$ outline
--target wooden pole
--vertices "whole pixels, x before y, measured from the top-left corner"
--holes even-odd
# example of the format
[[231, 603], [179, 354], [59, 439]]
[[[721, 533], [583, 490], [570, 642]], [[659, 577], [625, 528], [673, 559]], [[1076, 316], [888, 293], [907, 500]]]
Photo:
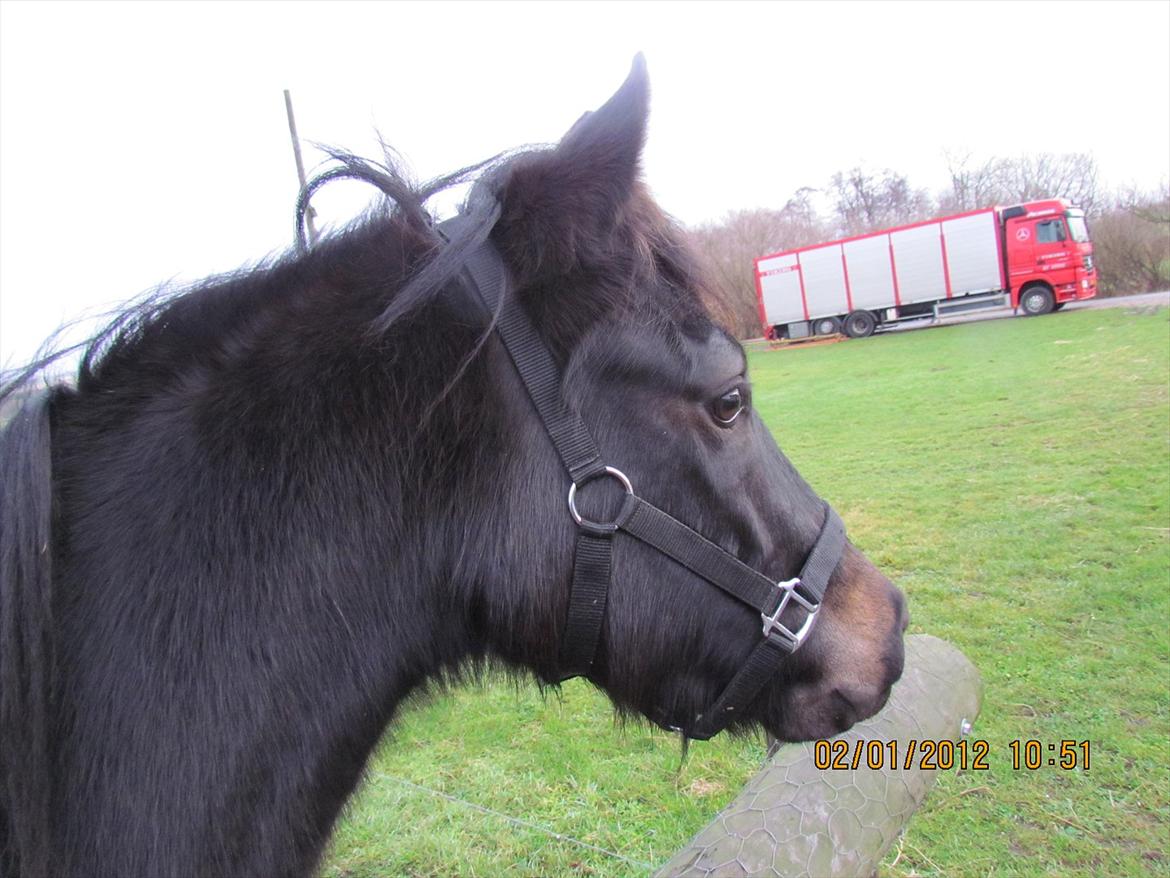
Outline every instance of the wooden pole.
[[[287, 117], [294, 155], [300, 191], [304, 189], [306, 181], [299, 139], [297, 132], [290, 91], [285, 88], [284, 97]], [[315, 212], [311, 205], [308, 205], [305, 216], [310, 246], [316, 242], [318, 235], [314, 222]]]
[[[965, 755], [986, 754], [986, 742], [968, 737], [983, 702], [983, 681], [977, 669], [955, 646], [928, 634], [906, 637], [905, 669], [883, 710], [832, 740], [785, 745], [774, 752], [736, 798], [655, 874], [655, 878], [746, 878], [750, 875], [792, 876], [812, 875], [836, 878], [876, 875], [884, 855], [942, 774], [938, 764], [916, 752], [918, 745], [928, 740], [941, 753], [955, 752], [954, 768], [965, 767]], [[981, 767], [972, 759], [972, 770]]]

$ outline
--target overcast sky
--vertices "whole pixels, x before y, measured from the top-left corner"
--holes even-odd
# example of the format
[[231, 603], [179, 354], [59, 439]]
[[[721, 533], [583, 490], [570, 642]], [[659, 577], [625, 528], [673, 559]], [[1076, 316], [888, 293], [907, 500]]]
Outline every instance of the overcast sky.
[[[731, 209], [782, 205], [799, 186], [823, 186], [832, 173], [855, 165], [906, 172], [917, 187], [946, 186], [945, 150], [982, 157], [1030, 152], [1091, 152], [1107, 186], [1153, 187], [1170, 176], [1170, 2], [589, 3], [127, 3], [2, 1], [0, 5], [0, 365], [18, 366], [61, 321], [113, 305], [170, 278], [191, 279], [238, 266], [290, 243], [297, 186], [281, 90], [291, 88], [302, 138], [376, 156], [375, 127], [406, 157], [418, 177], [431, 177], [523, 143], [555, 141], [585, 110], [598, 106], [623, 80], [635, 51], [646, 53], [654, 92], [645, 176], [664, 207], [687, 224], [717, 219]], [[344, 183], [316, 202], [326, 221], [339, 222], [361, 209], [370, 192]], [[322, 156], [310, 148], [305, 159], [311, 168]]]

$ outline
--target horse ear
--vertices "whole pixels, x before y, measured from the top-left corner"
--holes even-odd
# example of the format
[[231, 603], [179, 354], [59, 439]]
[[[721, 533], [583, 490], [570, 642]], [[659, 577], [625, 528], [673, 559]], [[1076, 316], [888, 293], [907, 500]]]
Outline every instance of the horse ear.
[[516, 162], [500, 191], [502, 211], [499, 227], [502, 247], [513, 268], [525, 281], [569, 272], [586, 260], [590, 249], [603, 246], [634, 192], [646, 132], [649, 100], [649, 81], [643, 56], [638, 54], [624, 83], [600, 109], [583, 114], [553, 150], [533, 154]]
[[[559, 143], [557, 151], [565, 164], [582, 163], [583, 169], [613, 176], [614, 181], [626, 190], [622, 195], [627, 196], [638, 174], [640, 157], [645, 141], [649, 104], [649, 81], [644, 57], [640, 53], [635, 56], [629, 75], [617, 92], [598, 110], [584, 113]], [[585, 184], [596, 186], [595, 180]]]

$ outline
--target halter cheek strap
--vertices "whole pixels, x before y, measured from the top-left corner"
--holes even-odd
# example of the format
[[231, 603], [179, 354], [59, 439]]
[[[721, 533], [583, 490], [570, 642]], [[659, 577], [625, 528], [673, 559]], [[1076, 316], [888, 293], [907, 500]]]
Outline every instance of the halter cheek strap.
[[[508, 270], [489, 239], [467, 255], [463, 278], [496, 321], [495, 327], [571, 480], [568, 495], [569, 512], [578, 526], [569, 607], [559, 664], [561, 680], [590, 673], [602, 626], [612, 569], [612, 540], [621, 532], [653, 548], [761, 614], [762, 638], [711, 706], [681, 729], [688, 738], [707, 739], [718, 733], [743, 712], [773, 676], [783, 660], [801, 647], [813, 630], [828, 583], [845, 547], [845, 529], [838, 515], [826, 504], [822, 530], [801, 571], [795, 578], [775, 582], [654, 505], [637, 496], [629, 479], [620, 471], [606, 465], [584, 421], [564, 403], [559, 369], [526, 313], [508, 293]], [[616, 517], [610, 522], [589, 521], [579, 513], [576, 502], [580, 487], [603, 476], [618, 480], [627, 495]], [[466, 219], [460, 215], [439, 225], [439, 232], [450, 239]]]

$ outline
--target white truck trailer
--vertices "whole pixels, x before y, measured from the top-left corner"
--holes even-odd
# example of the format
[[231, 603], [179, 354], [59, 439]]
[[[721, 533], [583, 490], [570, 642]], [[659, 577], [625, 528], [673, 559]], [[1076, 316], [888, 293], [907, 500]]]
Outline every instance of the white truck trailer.
[[768, 338], [794, 338], [840, 333], [861, 338], [888, 324], [963, 311], [1009, 305], [1029, 315], [1047, 313], [1072, 300], [1094, 297], [1098, 288], [1084, 213], [1058, 198], [1002, 208], [990, 208], [764, 256], [754, 260], [760, 317]]

